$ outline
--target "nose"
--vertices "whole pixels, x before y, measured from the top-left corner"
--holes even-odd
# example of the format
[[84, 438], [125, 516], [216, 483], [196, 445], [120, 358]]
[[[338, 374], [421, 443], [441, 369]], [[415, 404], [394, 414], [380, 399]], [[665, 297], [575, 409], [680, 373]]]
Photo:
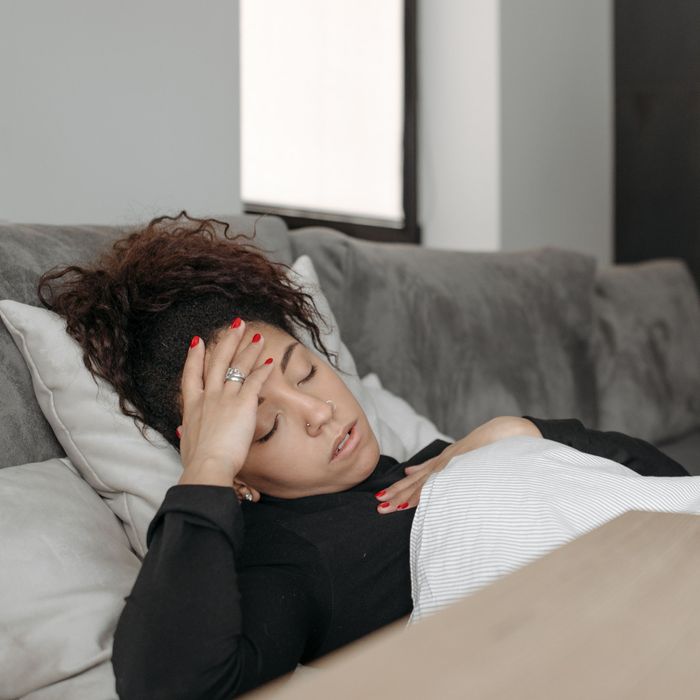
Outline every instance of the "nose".
[[319, 398], [308, 396], [304, 408], [304, 419], [306, 423], [307, 433], [312, 436], [320, 434], [324, 426], [333, 419], [335, 406], [331, 400], [323, 400]]

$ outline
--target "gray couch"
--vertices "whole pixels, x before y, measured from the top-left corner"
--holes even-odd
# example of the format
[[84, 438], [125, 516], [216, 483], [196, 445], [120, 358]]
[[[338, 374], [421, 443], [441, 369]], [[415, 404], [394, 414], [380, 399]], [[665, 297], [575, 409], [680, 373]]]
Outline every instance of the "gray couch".
[[[590, 427], [627, 432], [652, 441], [695, 473], [700, 475], [700, 364], [696, 350], [700, 345], [700, 305], [694, 284], [683, 263], [671, 260], [597, 269], [593, 258], [554, 248], [510, 253], [478, 253], [435, 251], [409, 246], [356, 241], [330, 229], [310, 228], [290, 233], [277, 217], [230, 217], [235, 232], [256, 232], [256, 242], [278, 261], [290, 263], [301, 253], [313, 258], [323, 288], [338, 319], [343, 338], [356, 359], [360, 375], [375, 371], [386, 388], [406, 399], [418, 412], [430, 417], [441, 431], [458, 438], [495, 415], [532, 415], [540, 417], [577, 417]], [[114, 228], [90, 226], [40, 226], [0, 224], [0, 297], [37, 305], [35, 286], [39, 273], [55, 265], [87, 261], [123, 231]], [[64, 455], [34, 397], [28, 369], [5, 328], [0, 326], [0, 467], [22, 464]]]

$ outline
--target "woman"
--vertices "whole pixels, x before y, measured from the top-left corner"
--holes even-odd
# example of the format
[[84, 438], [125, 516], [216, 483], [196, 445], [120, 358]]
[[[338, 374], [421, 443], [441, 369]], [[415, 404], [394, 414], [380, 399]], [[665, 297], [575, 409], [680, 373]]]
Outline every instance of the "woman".
[[[414, 510], [424, 481], [455, 455], [515, 434], [542, 435], [587, 452], [609, 457], [645, 475], [686, 475], [685, 470], [650, 445], [620, 434], [588, 431], [576, 420], [552, 421], [514, 417], [495, 418], [452, 445], [436, 440], [404, 464], [382, 454], [361, 408], [341, 379], [322, 343], [310, 299], [288, 280], [284, 266], [273, 264], [241, 240], [216, 237], [217, 221], [192, 219], [184, 213], [174, 219], [163, 217], [120, 241], [91, 268], [73, 266], [44, 275], [38, 288], [44, 305], [65, 317], [69, 333], [82, 345], [87, 368], [116, 386], [122, 410], [143, 425], [152, 426], [179, 448], [184, 470], [178, 484], [169, 490], [148, 531], [149, 550], [116, 629], [113, 661], [120, 698], [232, 698], [410, 613], [409, 539]], [[325, 361], [298, 341], [298, 328], [306, 328]]]

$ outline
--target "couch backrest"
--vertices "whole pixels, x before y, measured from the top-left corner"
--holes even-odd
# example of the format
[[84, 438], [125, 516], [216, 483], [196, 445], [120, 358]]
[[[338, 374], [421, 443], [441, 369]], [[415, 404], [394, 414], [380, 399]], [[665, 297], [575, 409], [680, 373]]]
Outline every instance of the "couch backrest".
[[661, 443], [682, 437], [700, 426], [700, 301], [694, 281], [685, 262], [673, 259], [659, 259], [646, 262], [612, 266], [601, 270], [596, 281], [595, 312], [596, 320], [595, 351], [599, 401], [599, 427], [604, 430], [613, 430], [630, 434], [655, 443]]
[[[123, 228], [100, 226], [63, 226], [4, 224], [0, 226], [0, 299], [12, 299], [37, 306], [36, 283], [43, 272], [55, 266], [88, 262], [127, 232]], [[0, 321], [0, 467], [22, 464], [65, 455], [35, 400], [29, 372], [22, 357], [4, 326]], [[218, 217], [232, 225], [229, 235], [235, 233], [256, 234], [254, 242], [273, 259], [288, 264], [292, 262], [292, 254], [287, 230], [283, 221], [276, 216]]]
[[582, 254], [555, 249], [507, 253], [474, 253], [430, 250], [404, 245], [373, 243], [355, 240], [326, 228], [308, 228], [290, 232], [294, 256], [305, 253], [314, 260], [324, 290], [337, 317], [342, 336], [355, 358], [360, 374], [375, 371], [388, 389], [404, 397], [415, 409], [431, 418], [443, 432], [459, 437], [495, 415], [529, 415], [546, 418], [577, 417], [590, 426], [596, 425], [596, 386], [592, 356], [594, 259]]

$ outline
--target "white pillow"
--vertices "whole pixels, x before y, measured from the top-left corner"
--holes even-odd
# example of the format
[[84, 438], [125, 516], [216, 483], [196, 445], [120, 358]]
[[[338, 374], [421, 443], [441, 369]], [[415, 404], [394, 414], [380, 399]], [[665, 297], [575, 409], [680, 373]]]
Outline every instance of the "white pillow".
[[[88, 483], [99, 493], [122, 522], [132, 547], [139, 557], [145, 557], [147, 529], [168, 489], [178, 481], [182, 468], [178, 452], [155, 430], [147, 430], [151, 443], [144, 439], [132, 419], [121, 413], [116, 392], [108, 382], [93, 378], [83, 364], [81, 347], [65, 332], [65, 322], [57, 315], [44, 309], [4, 299], [0, 304], [0, 315], [20, 350], [31, 372], [34, 390], [41, 408], [68, 457]], [[293, 266], [298, 281], [304, 285], [328, 322], [320, 328], [329, 350], [338, 353], [340, 366], [349, 373], [341, 375], [366, 412], [384, 453], [392, 455], [401, 461], [440, 435], [430, 421], [416, 414], [404, 401], [384, 390], [376, 377], [370, 376], [360, 383], [352, 356], [341, 341], [335, 320], [325, 297], [321, 291], [310, 259], [303, 255]], [[384, 418], [378, 419], [378, 407]]]
[[116, 697], [111, 661], [112, 638], [124, 601], [134, 583], [140, 564], [115, 516], [66, 459], [55, 458], [44, 462], [0, 469], [0, 700], [14, 699], [32, 693], [31, 698], [69, 697], [73, 699], [98, 700]]
[[118, 406], [118, 396], [110, 384], [92, 376], [83, 364], [81, 347], [65, 332], [65, 322], [61, 317], [44, 309], [4, 299], [0, 304], [0, 314], [29, 367], [36, 396], [41, 408], [69, 459], [92, 488], [98, 492], [121, 521], [133, 549], [140, 558], [145, 557], [147, 528], [164, 498], [167, 489], [177, 482], [182, 470], [178, 452], [154, 429], [147, 432], [152, 443], [144, 439], [132, 419], [122, 414]]

